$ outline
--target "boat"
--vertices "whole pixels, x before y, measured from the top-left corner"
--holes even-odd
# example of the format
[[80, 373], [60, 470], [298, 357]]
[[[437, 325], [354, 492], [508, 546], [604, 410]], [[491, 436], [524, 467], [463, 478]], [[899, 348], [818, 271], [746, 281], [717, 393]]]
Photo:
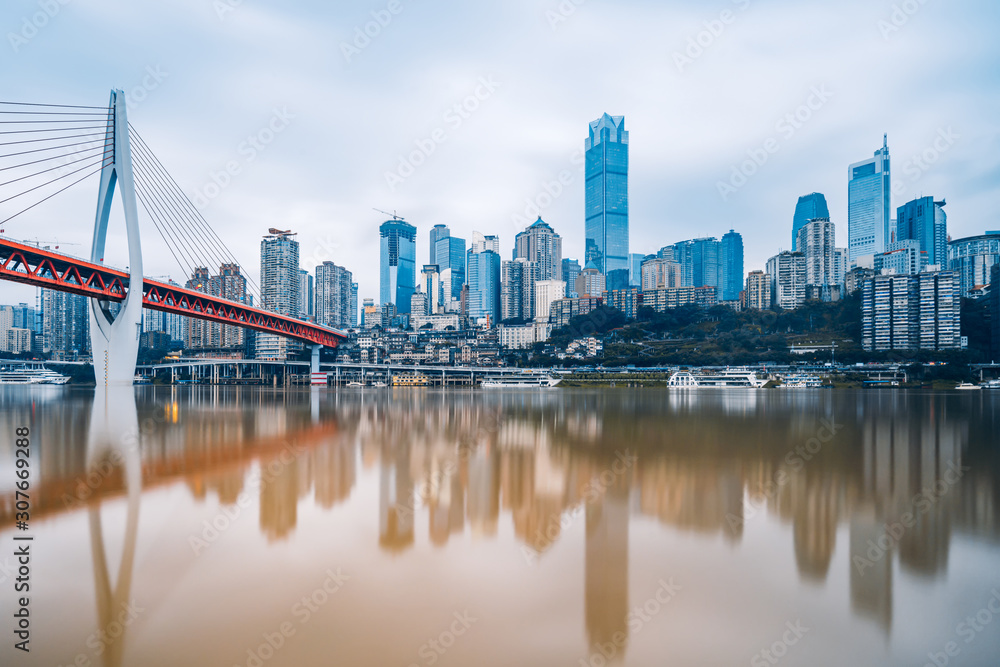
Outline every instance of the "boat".
[[365, 386], [361, 383], [357, 381], [351, 381], [346, 384], [347, 387], [362, 387]]
[[1000, 389], [1000, 379], [994, 379], [986, 382], [979, 386], [983, 389]]
[[542, 388], [553, 387], [557, 385], [561, 382], [562, 378], [555, 378], [549, 375], [526, 375], [518, 375], [485, 379], [481, 383], [481, 388]]
[[372, 387], [386, 387], [387, 385], [385, 382], [377, 381], [371, 384]]
[[679, 371], [673, 374], [668, 381], [668, 387], [685, 388], [749, 388], [756, 389], [763, 388], [767, 383], [769, 379], [758, 377], [756, 373], [746, 368], [729, 368], [715, 373], [694, 373], [687, 371]]
[[787, 388], [822, 388], [822, 380], [818, 376], [803, 374], [790, 374], [784, 377], [784, 383], [780, 386]]
[[69, 382], [71, 378], [46, 368], [42, 363], [18, 362], [0, 365], [0, 384], [47, 384], [62, 385]]
[[977, 385], [967, 382], [961, 382], [954, 388], [957, 390], [979, 390], [981, 387]]
[[428, 385], [428, 380], [426, 376], [414, 374], [416, 375], [397, 375], [392, 377], [392, 386], [407, 386], [411, 387], [418, 386], [424, 386]]
[[134, 376], [133, 383], [135, 385], [146, 385], [151, 383], [150, 379], [141, 375], [137, 374]]

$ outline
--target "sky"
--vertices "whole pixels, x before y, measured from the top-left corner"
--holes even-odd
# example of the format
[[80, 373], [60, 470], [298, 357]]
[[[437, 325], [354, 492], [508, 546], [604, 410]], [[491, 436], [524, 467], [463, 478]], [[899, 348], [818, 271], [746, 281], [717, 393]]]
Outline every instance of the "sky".
[[[515, 234], [540, 215], [563, 237], [563, 257], [582, 257], [584, 235], [582, 153], [589, 123], [604, 114], [623, 115], [630, 135], [630, 251], [649, 254], [672, 242], [738, 231], [744, 238], [746, 271], [764, 268], [767, 258], [791, 246], [792, 215], [799, 195], [825, 193], [841, 247], [847, 243], [847, 171], [850, 163], [870, 158], [888, 133], [894, 180], [893, 208], [922, 195], [947, 200], [949, 233], [954, 239], [1000, 228], [1000, 41], [1000, 4], [986, 0], [851, 0], [823, 3], [754, 0], [682, 1], [620, 0], [508, 0], [497, 2], [386, 0], [347, 3], [245, 0], [171, 0], [167, 2], [108, 0], [7, 0], [0, 7], [0, 100], [103, 105], [114, 87], [127, 92], [131, 122], [256, 282], [261, 236], [272, 226], [297, 232], [303, 269], [328, 259], [353, 271], [361, 298], [378, 298], [378, 227], [393, 210], [418, 228], [417, 265], [428, 261], [428, 232], [436, 223], [469, 240], [473, 231], [500, 235], [502, 254], [509, 257]], [[98, 183], [94, 176], [3, 226], [6, 237], [59, 242], [61, 251], [89, 256]], [[186, 278], [148, 218], [140, 210], [145, 275]], [[128, 263], [120, 205], [115, 204], [106, 262], [122, 267]], [[34, 289], [0, 282], [0, 303], [34, 300]]]

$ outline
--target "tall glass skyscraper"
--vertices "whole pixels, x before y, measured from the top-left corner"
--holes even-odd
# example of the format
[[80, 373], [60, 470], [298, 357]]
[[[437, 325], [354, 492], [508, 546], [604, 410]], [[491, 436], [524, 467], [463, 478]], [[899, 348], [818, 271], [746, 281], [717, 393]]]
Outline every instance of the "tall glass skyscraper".
[[743, 288], [744, 252], [742, 236], [731, 229], [727, 234], [722, 237], [720, 244], [720, 285], [718, 297], [723, 301], [735, 301], [739, 299], [739, 294]]
[[829, 219], [830, 217], [828, 206], [824, 195], [820, 193], [811, 193], [811, 194], [800, 197], [796, 206], [793, 219], [792, 236], [792, 252], [800, 249], [797, 247], [799, 230], [811, 220], [820, 218]]
[[380, 225], [381, 247], [380, 274], [380, 299], [382, 305], [394, 304], [398, 313], [410, 313], [410, 299], [416, 287], [415, 251], [416, 228], [403, 220], [389, 220]]
[[883, 147], [876, 151], [873, 158], [849, 165], [848, 233], [849, 240], [848, 244], [849, 258], [852, 263], [859, 257], [881, 253], [885, 251], [890, 238], [890, 228], [891, 212], [890, 205], [891, 187], [889, 150], [887, 146], [887, 137], [884, 137]]
[[465, 282], [466, 270], [466, 253], [465, 240], [457, 237], [448, 236], [439, 238], [436, 243], [433, 263], [438, 265], [441, 272], [451, 269], [451, 292], [445, 296], [445, 302], [449, 298], [459, 299]]
[[588, 137], [585, 142], [585, 265], [592, 262], [606, 275], [607, 289], [626, 289], [629, 283], [628, 162], [628, 137], [623, 116], [611, 116], [605, 113], [601, 118], [590, 123]]
[[[720, 263], [720, 243], [713, 237], [707, 238], [695, 239], [691, 241], [692, 286], [698, 287], [707, 286], [720, 287], [721, 268]], [[717, 297], [721, 297], [721, 290]]]
[[934, 201], [934, 197], [922, 197], [907, 203], [897, 209], [896, 241], [913, 240], [919, 241], [921, 250], [927, 253], [928, 264], [939, 265], [941, 269], [947, 269], [947, 216], [944, 210], [945, 201]]
[[495, 326], [499, 321], [501, 314], [501, 262], [499, 254], [491, 250], [484, 250], [480, 253], [469, 250], [467, 254], [468, 304], [468, 316], [473, 319], [488, 318], [491, 326]]
[[450, 236], [450, 229], [445, 225], [441, 224], [437, 224], [430, 230], [429, 237], [429, 264], [436, 264], [436, 252], [437, 242], [441, 239], [446, 238]]

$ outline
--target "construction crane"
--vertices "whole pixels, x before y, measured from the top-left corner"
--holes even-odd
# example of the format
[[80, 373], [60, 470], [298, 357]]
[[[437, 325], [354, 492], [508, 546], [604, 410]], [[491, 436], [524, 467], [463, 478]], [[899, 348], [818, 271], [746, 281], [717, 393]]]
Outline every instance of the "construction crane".
[[395, 211], [391, 213], [387, 211], [373, 207], [372, 211], [373, 210], [384, 214], [390, 216], [395, 220], [403, 221], [404, 220], [403, 216], [398, 216]]
[[48, 249], [53, 245], [55, 250], [59, 249], [60, 245], [70, 245], [75, 246], [79, 243], [55, 241], [41, 241], [37, 239], [24, 239], [18, 240], [22, 243], [34, 245], [38, 248], [43, 248]]

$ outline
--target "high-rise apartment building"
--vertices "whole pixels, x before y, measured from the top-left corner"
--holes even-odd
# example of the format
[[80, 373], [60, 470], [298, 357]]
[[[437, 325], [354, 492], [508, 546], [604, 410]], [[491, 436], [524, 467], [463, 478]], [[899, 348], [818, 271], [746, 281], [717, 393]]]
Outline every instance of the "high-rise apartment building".
[[682, 287], [682, 276], [680, 266], [673, 259], [651, 256], [645, 260], [641, 267], [641, 282], [640, 287], [642, 291], [658, 289]]
[[771, 277], [763, 271], [757, 270], [749, 273], [746, 280], [745, 307], [750, 309], [765, 310], [770, 308], [772, 303], [771, 286]]
[[[292, 232], [271, 229], [269, 234], [262, 239], [260, 247], [261, 309], [292, 317], [299, 317], [299, 244]], [[256, 337], [256, 355], [258, 359], [283, 360], [302, 349], [301, 343], [274, 334], [259, 332]]]
[[808, 221], [799, 228], [798, 237], [796, 245], [798, 251], [804, 255], [806, 270], [806, 284], [812, 286], [830, 286], [839, 284], [836, 275], [836, 261], [835, 224], [827, 218], [820, 218]]
[[534, 319], [537, 321], [548, 321], [549, 318], [551, 305], [554, 301], [565, 298], [566, 284], [560, 279], [553, 280], [540, 280], [535, 283], [535, 310]]
[[89, 336], [89, 298], [61, 291], [41, 288], [43, 352], [51, 353], [54, 360], [73, 360], [90, 353]]
[[937, 350], [956, 349], [960, 347], [960, 330], [958, 282], [954, 272], [932, 271], [915, 275], [905, 274], [877, 275], [865, 282], [862, 288], [862, 346], [867, 351], [904, 350]]
[[561, 279], [562, 263], [562, 238], [540, 217], [525, 230], [517, 234], [515, 238], [514, 259], [522, 258], [537, 263], [539, 280]]
[[873, 255], [883, 252], [890, 241], [891, 221], [891, 192], [890, 157], [885, 136], [883, 147], [876, 151], [873, 158], [850, 165], [849, 170], [848, 203], [848, 243], [849, 259], [853, 264], [859, 257]]
[[919, 242], [920, 249], [926, 253], [928, 265], [936, 265], [943, 269], [947, 269], [948, 256], [947, 216], [944, 210], [947, 201], [935, 201], [933, 197], [922, 197], [907, 203], [897, 208], [896, 229], [896, 241], [915, 240]]
[[888, 244], [886, 252], [875, 255], [873, 266], [876, 274], [882, 273], [915, 274], [922, 272], [928, 264], [927, 253], [921, 249], [921, 244], [916, 240], [908, 239]]
[[606, 277], [610, 289], [626, 288], [629, 282], [628, 139], [623, 116], [611, 116], [605, 113], [601, 118], [590, 123], [588, 137], [585, 142], [585, 265], [593, 262]]
[[429, 264], [437, 264], [437, 244], [439, 240], [450, 237], [450, 229], [445, 225], [441, 224], [437, 224], [429, 231]]
[[299, 312], [298, 317], [304, 319], [311, 319], [314, 315], [315, 301], [314, 282], [313, 277], [306, 269], [300, 269], [299, 274]]
[[744, 252], [742, 236], [733, 230], [731, 230], [722, 237], [719, 246], [720, 263], [719, 272], [719, 283], [720, 293], [717, 297], [722, 301], [737, 301], [743, 287], [744, 265]]
[[811, 194], [800, 197], [797, 202], [793, 218], [792, 233], [792, 251], [802, 250], [798, 245], [798, 234], [800, 229], [811, 220], [818, 219], [830, 219], [830, 215], [826, 199], [824, 195], [820, 193], [811, 193]]
[[793, 252], [785, 251], [769, 259], [767, 263], [767, 273], [771, 280], [771, 287], [772, 303], [782, 309], [792, 309], [800, 307], [806, 301], [806, 271], [805, 256], [800, 252]]
[[345, 330], [353, 326], [352, 309], [352, 300], [356, 300], [352, 272], [330, 261], [326, 261], [316, 266], [315, 273], [315, 320], [317, 324]]
[[960, 281], [960, 295], [965, 298], [973, 289], [991, 284], [991, 268], [1000, 262], [1000, 231], [988, 231], [983, 235], [963, 238], [952, 241], [948, 244], [948, 269], [957, 273]]
[[524, 261], [502, 261], [501, 266], [501, 321], [523, 319], [522, 293]]
[[[209, 278], [208, 283], [208, 293], [212, 294], [237, 303], [247, 303], [248, 299], [246, 279], [242, 274], [240, 266], [235, 263], [225, 263], [220, 266], [218, 274]], [[242, 349], [246, 339], [246, 331], [243, 327], [211, 323], [209, 343], [214, 347], [230, 349]]]
[[400, 219], [385, 221], [380, 227], [380, 299], [383, 307], [390, 303], [395, 305], [397, 313], [409, 313], [410, 298], [416, 287], [416, 227]]
[[607, 290], [606, 278], [599, 270], [595, 263], [591, 262], [587, 266], [576, 278], [575, 292], [581, 297], [599, 297]]

